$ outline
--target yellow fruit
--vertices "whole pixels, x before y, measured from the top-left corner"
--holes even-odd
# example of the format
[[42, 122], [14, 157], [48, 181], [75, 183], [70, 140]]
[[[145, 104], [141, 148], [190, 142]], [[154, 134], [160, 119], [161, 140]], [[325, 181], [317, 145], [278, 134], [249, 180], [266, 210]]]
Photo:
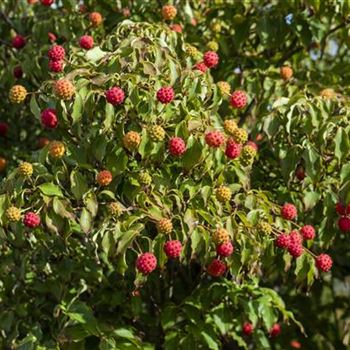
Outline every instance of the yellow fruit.
[[243, 144], [248, 140], [248, 136], [247, 131], [241, 128], [235, 128], [237, 129], [233, 130], [232, 135], [235, 142], [236, 143]]
[[9, 98], [12, 103], [20, 104], [21, 103], [25, 100], [27, 93], [27, 92], [26, 88], [21, 85], [14, 85], [10, 90], [9, 94]]
[[293, 75], [293, 71], [291, 67], [287, 66], [284, 66], [280, 68], [280, 74], [282, 79], [285, 80], [289, 80]]
[[230, 240], [230, 236], [228, 232], [228, 231], [223, 228], [219, 228], [213, 233], [213, 237], [212, 237], [215, 244], [217, 245], [229, 242]]
[[177, 9], [174, 6], [170, 5], [164, 5], [162, 8], [162, 16], [164, 20], [171, 20], [175, 18], [177, 13]]
[[107, 208], [109, 213], [114, 216], [117, 217], [118, 217], [122, 214], [123, 210], [122, 206], [117, 202], [112, 202], [108, 204]]
[[163, 128], [159, 125], [153, 125], [155, 126], [151, 126], [148, 131], [149, 136], [152, 141], [157, 142], [163, 141], [165, 136], [165, 132]]
[[137, 132], [133, 131], [130, 131], [124, 135], [123, 139], [123, 143], [124, 147], [130, 151], [135, 150], [137, 149], [141, 141], [141, 137]]
[[323, 89], [320, 93], [320, 95], [322, 98], [329, 99], [335, 99], [337, 95], [334, 90], [330, 88], [325, 88], [327, 89]]
[[216, 196], [217, 200], [224, 203], [225, 202], [229, 201], [231, 198], [232, 193], [229, 187], [225, 186], [220, 186], [216, 191]]
[[11, 222], [16, 222], [20, 221], [21, 217], [21, 214], [20, 210], [16, 207], [14, 206], [10, 206], [6, 211], [6, 215], [7, 219]]
[[233, 135], [234, 131], [238, 127], [236, 122], [235, 121], [231, 119], [228, 119], [224, 121], [224, 129], [227, 134], [232, 135]]
[[199, 60], [201, 58], [201, 54], [199, 50], [194, 46], [187, 44], [186, 45], [186, 51], [189, 56], [194, 59]]
[[247, 166], [251, 164], [253, 160], [257, 153], [256, 149], [253, 147], [249, 145], [247, 145], [243, 147], [240, 158], [240, 161], [243, 166]]
[[53, 141], [49, 143], [49, 155], [53, 158], [58, 159], [63, 157], [65, 153], [65, 147], [63, 143], [59, 141]]
[[32, 164], [31, 164], [27, 162], [24, 162], [20, 164], [17, 170], [18, 170], [19, 175], [27, 177], [30, 177], [33, 173], [33, 168]]
[[172, 232], [173, 228], [173, 226], [171, 220], [166, 218], [162, 218], [162, 219], [158, 221], [157, 226], [158, 232], [164, 234], [169, 234]]
[[107, 186], [111, 183], [113, 179], [112, 174], [110, 171], [106, 170], [101, 170], [97, 175], [96, 179], [97, 183], [101, 186]]
[[263, 221], [259, 223], [259, 230], [265, 234], [267, 235], [271, 234], [272, 230], [272, 228], [270, 224], [267, 222]]
[[207, 46], [208, 50], [216, 52], [216, 50], [217, 52], [219, 48], [219, 44], [215, 41], [211, 41], [207, 43]]
[[231, 91], [231, 89], [230, 84], [224, 81], [219, 81], [217, 84], [218, 88], [220, 91], [220, 92], [223, 96], [227, 96], [230, 95]]
[[147, 186], [149, 186], [152, 182], [152, 178], [149, 173], [145, 172], [141, 172], [139, 175], [138, 179], [139, 179], [140, 184]]
[[74, 96], [75, 92], [75, 88], [73, 84], [67, 79], [62, 78], [64, 79], [57, 80], [54, 84], [54, 85], [53, 89], [56, 96], [61, 99], [65, 100], [69, 100]]

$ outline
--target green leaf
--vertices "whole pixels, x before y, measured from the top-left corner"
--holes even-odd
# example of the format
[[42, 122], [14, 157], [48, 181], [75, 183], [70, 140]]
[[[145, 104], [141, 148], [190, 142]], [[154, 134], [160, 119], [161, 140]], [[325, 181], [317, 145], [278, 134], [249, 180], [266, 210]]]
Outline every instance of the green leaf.
[[340, 127], [337, 131], [335, 138], [335, 157], [339, 159], [340, 161], [346, 158], [349, 153], [350, 147], [349, 136], [345, 130], [345, 129]]
[[78, 93], [77, 93], [74, 101], [72, 115], [71, 114], [73, 121], [73, 125], [77, 123], [81, 118], [82, 117], [83, 105], [83, 100], [80, 94]]
[[31, 111], [37, 119], [39, 119], [41, 114], [41, 111], [37, 103], [35, 95], [33, 94], [30, 101], [30, 109]]
[[43, 194], [47, 196], [52, 196], [63, 197], [63, 194], [59, 186], [56, 185], [52, 183], [45, 183], [39, 186], [38, 187]]
[[88, 233], [90, 232], [92, 225], [92, 217], [90, 212], [85, 208], [84, 207], [81, 213], [80, 220], [79, 219], [80, 226], [83, 232], [87, 234]]
[[73, 194], [76, 199], [80, 200], [83, 196], [89, 189], [85, 177], [77, 170], [73, 170], [71, 173], [70, 178], [71, 186], [71, 190]]

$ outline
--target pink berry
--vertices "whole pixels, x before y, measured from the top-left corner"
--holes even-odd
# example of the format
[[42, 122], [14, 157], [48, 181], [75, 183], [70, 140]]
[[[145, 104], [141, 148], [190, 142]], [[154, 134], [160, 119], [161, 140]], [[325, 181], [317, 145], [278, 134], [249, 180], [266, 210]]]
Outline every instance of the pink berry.
[[230, 100], [231, 105], [233, 108], [242, 109], [246, 106], [247, 102], [247, 96], [245, 92], [240, 90], [237, 90], [232, 93]]
[[212, 132], [208, 132], [205, 136], [205, 140], [207, 144], [211, 147], [216, 148], [220, 147], [225, 141], [225, 137], [223, 133], [219, 131], [210, 131]]
[[175, 95], [172, 87], [163, 87], [159, 89], [157, 93], [157, 97], [158, 101], [164, 104], [168, 104], [169, 103], [173, 100]]
[[241, 153], [242, 147], [242, 145], [240, 144], [235, 143], [232, 139], [229, 139], [226, 146], [225, 155], [230, 159], [235, 159], [239, 157]]
[[94, 47], [94, 41], [93, 37], [88, 35], [85, 35], [80, 38], [79, 43], [80, 47], [84, 49], [89, 50]]
[[125, 94], [123, 90], [119, 87], [113, 87], [105, 92], [105, 95], [107, 102], [111, 103], [113, 105], [120, 105], [124, 102], [125, 96]]
[[221, 261], [217, 259], [215, 259], [208, 265], [207, 270], [208, 274], [214, 277], [218, 277], [222, 276], [225, 272], [227, 267], [226, 264]]
[[282, 233], [276, 238], [275, 243], [276, 246], [283, 249], [287, 249], [290, 243], [290, 236], [287, 234]]
[[64, 63], [64, 61], [62, 60], [53, 61], [55, 60], [49, 60], [49, 69], [51, 72], [58, 73], [63, 71]]
[[56, 110], [51, 108], [46, 108], [48, 109], [43, 110], [41, 114], [41, 122], [44, 127], [49, 129], [53, 129], [57, 127], [58, 123], [58, 119], [57, 117]]
[[346, 216], [343, 216], [339, 218], [338, 222], [338, 226], [340, 230], [340, 231], [345, 232], [349, 232], [350, 230], [350, 218]]
[[12, 47], [18, 49], [22, 49], [26, 44], [26, 38], [21, 35], [17, 34], [12, 40]]
[[316, 266], [318, 269], [324, 272], [328, 272], [331, 268], [333, 264], [332, 258], [327, 254], [320, 254], [319, 256], [315, 258]]
[[24, 225], [29, 228], [34, 228], [40, 225], [41, 219], [40, 221], [40, 216], [36, 214], [33, 212], [27, 212], [24, 217], [23, 220]]
[[195, 67], [194, 65], [195, 70], [199, 70], [200, 72], [205, 73], [208, 69], [208, 67], [203, 63], [205, 62], [199, 62], [195, 64]]
[[295, 206], [294, 205], [289, 203], [285, 203], [282, 207], [281, 210], [281, 215], [284, 219], [288, 220], [292, 220], [296, 218], [297, 214], [297, 210]]
[[233, 254], [234, 250], [234, 247], [231, 242], [227, 242], [222, 244], [221, 244], [216, 247], [216, 251], [219, 256], [223, 257], [227, 257]]
[[182, 245], [180, 241], [178, 240], [170, 240], [172, 241], [167, 241], [164, 245], [164, 251], [168, 258], [177, 258], [180, 256], [182, 249]]
[[252, 323], [246, 322], [243, 325], [242, 330], [245, 335], [248, 336], [252, 335], [253, 331], [254, 331], [254, 327]]
[[213, 51], [208, 51], [204, 54], [203, 58], [204, 64], [209, 68], [213, 68], [217, 66], [219, 62], [219, 57], [217, 53]]
[[274, 324], [270, 330], [270, 332], [269, 332], [271, 337], [274, 338], [272, 337], [277, 337], [281, 332], [281, 326], [277, 323], [275, 324]]
[[179, 137], [172, 137], [169, 141], [168, 147], [169, 151], [169, 153], [173, 156], [177, 156], [177, 157], [181, 156], [185, 153], [186, 149], [186, 145], [183, 139]]
[[346, 207], [341, 202], [337, 202], [339, 203], [336, 203], [336, 212], [340, 215], [345, 215], [346, 213]]
[[48, 58], [52, 61], [59, 61], [64, 60], [65, 56], [65, 50], [63, 46], [59, 45], [54, 45], [49, 49], [48, 54]]
[[301, 235], [302, 235], [305, 240], [313, 240], [315, 237], [316, 233], [314, 227], [310, 225], [304, 225], [300, 230]]
[[136, 261], [136, 269], [144, 275], [150, 274], [153, 270], [154, 271], [157, 265], [157, 260], [153, 253], [144, 253], [140, 255], [139, 256]]

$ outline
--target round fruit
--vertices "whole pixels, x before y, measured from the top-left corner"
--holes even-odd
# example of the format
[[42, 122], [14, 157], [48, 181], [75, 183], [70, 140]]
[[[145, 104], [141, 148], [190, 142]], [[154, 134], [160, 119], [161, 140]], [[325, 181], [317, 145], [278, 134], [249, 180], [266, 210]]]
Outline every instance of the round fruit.
[[237, 124], [234, 120], [230, 119], [228, 119], [224, 121], [224, 129], [227, 134], [232, 135], [233, 135], [235, 129], [236, 130], [238, 128]]
[[20, 209], [14, 206], [10, 206], [6, 211], [6, 215], [7, 219], [11, 222], [16, 222], [20, 221], [21, 217]]
[[5, 137], [7, 135], [9, 127], [7, 123], [5, 122], [0, 122], [0, 135], [1, 137]]
[[217, 86], [221, 94], [221, 95], [226, 96], [230, 95], [231, 89], [230, 84], [225, 81], [219, 81], [217, 84]]
[[253, 148], [253, 150], [254, 148], [257, 153], [258, 149], [258, 145], [254, 142], [250, 140], [248, 142], [247, 140], [246, 146], [249, 146]]
[[157, 97], [158, 101], [164, 104], [170, 103], [173, 100], [175, 95], [172, 87], [161, 87], [157, 92]]
[[172, 20], [176, 17], [177, 11], [177, 10], [174, 6], [170, 5], [164, 5], [162, 8], [162, 16], [164, 20]]
[[48, 108], [44, 110], [43, 110], [41, 114], [41, 122], [44, 127], [49, 129], [53, 129], [57, 127], [58, 123], [58, 119], [57, 117], [56, 110], [52, 108]]
[[100, 25], [101, 24], [103, 20], [102, 15], [98, 12], [93, 12], [89, 14], [89, 20], [92, 26], [96, 27]]
[[325, 88], [327, 89], [323, 89], [320, 93], [320, 96], [325, 99], [335, 99], [337, 96], [336, 92], [333, 89], [329, 88]]
[[26, 177], [30, 177], [33, 173], [33, 168], [32, 164], [31, 164], [27, 162], [22, 162], [19, 166], [17, 170], [19, 175]]
[[227, 267], [226, 264], [221, 261], [217, 259], [215, 259], [208, 265], [207, 269], [207, 273], [211, 276], [215, 277], [219, 277], [223, 275], [225, 272]]
[[24, 217], [23, 220], [24, 225], [29, 228], [34, 228], [40, 225], [41, 219], [40, 221], [40, 216], [33, 212], [27, 212]]
[[48, 54], [48, 58], [52, 61], [59, 61], [64, 60], [65, 56], [65, 50], [63, 46], [59, 45], [54, 45], [49, 49]]
[[249, 323], [250, 322], [245, 322], [243, 325], [242, 329], [243, 333], [247, 336], [249, 336], [253, 333], [254, 329], [254, 328], [253, 324]]
[[12, 103], [20, 104], [21, 103], [24, 101], [27, 95], [27, 91], [26, 88], [21, 85], [14, 85], [10, 90], [9, 94], [9, 98]]
[[302, 344], [298, 341], [297, 340], [293, 340], [290, 342], [290, 346], [295, 349], [300, 349], [302, 348]]
[[172, 31], [180, 33], [182, 33], [183, 29], [181, 25], [179, 24], [171, 24], [169, 27]]
[[50, 143], [50, 140], [46, 137], [39, 137], [38, 140], [38, 148], [40, 148], [40, 149], [45, 147], [46, 146]]
[[242, 164], [242, 165], [246, 166], [252, 163], [253, 160], [256, 155], [257, 152], [255, 148], [249, 145], [245, 145], [242, 150], [240, 160]]
[[139, 183], [143, 185], [148, 186], [152, 183], [152, 178], [149, 173], [145, 172], [141, 172], [138, 177]]
[[6, 168], [7, 162], [5, 158], [0, 157], [0, 172], [3, 172]]
[[17, 34], [12, 40], [12, 47], [18, 49], [22, 49], [26, 44], [26, 39], [21, 35]]
[[207, 47], [210, 51], [214, 51], [214, 52], [218, 51], [219, 47], [219, 46], [218, 42], [214, 41], [209, 41], [206, 46], [207, 46]]
[[270, 332], [269, 332], [271, 337], [277, 337], [281, 332], [281, 326], [277, 323], [275, 324], [274, 324], [270, 330]]
[[296, 176], [298, 180], [302, 181], [306, 176], [305, 170], [303, 166], [301, 165], [299, 165], [296, 170], [295, 173]]
[[225, 186], [220, 186], [216, 191], [216, 197], [218, 201], [224, 203], [230, 200], [231, 198], [232, 193], [229, 187]]
[[213, 233], [213, 237], [212, 237], [215, 244], [218, 245], [230, 242], [230, 236], [227, 230], [223, 228], [219, 228]]
[[18, 79], [22, 78], [23, 74], [23, 70], [22, 70], [21, 66], [15, 66], [13, 70], [13, 74], [16, 79]]
[[55, 82], [54, 85], [53, 89], [56, 96], [61, 99], [65, 100], [69, 100], [73, 97], [75, 93], [75, 89], [73, 84], [68, 79], [64, 79], [64, 78]]
[[282, 206], [281, 211], [281, 215], [284, 219], [288, 220], [292, 220], [296, 218], [297, 216], [297, 211], [296, 207], [292, 204], [288, 203], [286, 203]]
[[170, 240], [172, 241], [167, 241], [164, 245], [164, 251], [168, 258], [177, 258], [180, 256], [182, 249], [182, 245], [180, 241], [178, 240]]
[[209, 68], [213, 68], [217, 66], [219, 62], [219, 57], [217, 53], [213, 51], [206, 51], [203, 57], [204, 64]]
[[302, 245], [303, 241], [303, 237], [300, 233], [300, 232], [296, 230], [292, 230], [289, 235], [290, 239], [290, 244], [297, 244]]
[[150, 139], [154, 142], [158, 142], [163, 141], [165, 136], [165, 132], [163, 128], [159, 125], [153, 125], [155, 126], [151, 126], [148, 130], [148, 132]]
[[138, 271], [145, 275], [149, 274], [156, 269], [157, 264], [157, 260], [153, 253], [144, 253], [140, 255], [139, 255], [136, 261], [136, 267]]
[[293, 71], [291, 67], [287, 66], [284, 66], [280, 68], [280, 74], [282, 79], [286, 81], [290, 79], [293, 75]]
[[290, 243], [290, 236], [287, 234], [286, 234], [283, 233], [278, 235], [275, 241], [275, 245], [280, 248], [285, 249], [287, 249]]
[[246, 143], [246, 142], [248, 138], [248, 134], [246, 130], [241, 128], [237, 128], [232, 131], [232, 137], [235, 143], [242, 144]]
[[296, 258], [300, 257], [303, 253], [304, 250], [302, 245], [299, 243], [295, 242], [291, 243], [290, 241], [288, 248], [287, 248], [289, 253], [295, 258]]
[[113, 87], [106, 91], [105, 94], [106, 100], [113, 105], [120, 105], [124, 102], [125, 96], [125, 94], [123, 90], [119, 87]]
[[314, 227], [310, 225], [304, 225], [300, 230], [300, 232], [303, 237], [303, 239], [308, 240], [313, 240], [315, 237], [316, 233]]
[[62, 72], [64, 67], [64, 61], [62, 60], [52, 61], [54, 60], [49, 60], [48, 66], [50, 71], [56, 73]]
[[89, 50], [94, 47], [94, 41], [93, 37], [88, 35], [85, 35], [80, 38], [79, 43], [80, 47], [84, 49]]
[[259, 230], [265, 234], [266, 235], [270, 235], [272, 232], [272, 226], [267, 222], [262, 221], [262, 222], [259, 223]]
[[49, 144], [49, 154], [52, 158], [57, 159], [59, 159], [63, 157], [65, 153], [65, 147], [63, 143], [59, 141], [51, 141]]
[[246, 106], [247, 102], [247, 96], [245, 92], [241, 90], [237, 90], [232, 93], [230, 101], [231, 105], [233, 108], [242, 109]]
[[169, 234], [172, 232], [173, 228], [173, 226], [171, 220], [166, 218], [163, 218], [157, 222], [157, 229], [159, 233], [165, 234]]
[[338, 222], [338, 226], [340, 230], [340, 231], [345, 232], [349, 232], [350, 230], [350, 218], [346, 216], [343, 216], [339, 218]]
[[235, 159], [240, 156], [242, 148], [242, 145], [234, 142], [233, 139], [229, 139], [231, 140], [228, 140], [225, 152], [225, 155], [230, 159]]
[[345, 215], [346, 213], [346, 208], [343, 203], [338, 202], [337, 204], [336, 202], [336, 212], [340, 215]]
[[107, 186], [112, 182], [113, 178], [113, 177], [110, 171], [106, 170], [102, 170], [97, 174], [96, 179], [97, 183], [101, 186]]
[[195, 64], [195, 69], [201, 71], [199, 72], [205, 73], [208, 69], [208, 67], [203, 63], [205, 62], [199, 62]]
[[205, 140], [208, 146], [215, 148], [217, 148], [221, 146], [225, 141], [225, 137], [223, 133], [219, 131], [212, 131], [205, 134]]
[[186, 149], [186, 145], [183, 139], [179, 137], [172, 137], [169, 141], [168, 147], [169, 151], [169, 153], [173, 156], [177, 156], [177, 157], [181, 156], [185, 153]]
[[52, 5], [54, 2], [54, 0], [41, 0], [41, 4], [48, 7]]
[[324, 272], [328, 272], [331, 268], [333, 264], [332, 258], [327, 254], [320, 254], [319, 256], [315, 258], [316, 266], [318, 269]]
[[223, 243], [217, 246], [216, 249], [217, 254], [222, 257], [227, 257], [233, 254], [234, 250], [234, 247], [231, 242], [225, 242], [227, 243]]
[[113, 216], [118, 217], [122, 214], [123, 210], [122, 206], [117, 202], [112, 202], [108, 204], [107, 208], [109, 213]]
[[194, 59], [200, 59], [200, 53], [198, 49], [194, 46], [187, 44], [186, 45], [186, 51], [189, 56]]
[[126, 133], [123, 138], [123, 143], [124, 147], [130, 151], [137, 150], [138, 147], [141, 141], [141, 137], [137, 132], [133, 131], [130, 131]]
[[48, 38], [50, 42], [55, 42], [57, 39], [56, 35], [54, 33], [48, 32]]

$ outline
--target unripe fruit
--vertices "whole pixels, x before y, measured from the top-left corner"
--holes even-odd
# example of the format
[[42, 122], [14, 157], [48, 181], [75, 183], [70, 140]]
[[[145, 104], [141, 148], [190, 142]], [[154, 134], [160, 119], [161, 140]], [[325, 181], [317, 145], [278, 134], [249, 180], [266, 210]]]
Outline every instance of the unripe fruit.
[[164, 234], [169, 234], [172, 232], [173, 228], [173, 226], [171, 220], [166, 218], [163, 218], [157, 222], [157, 229], [159, 233]]
[[5, 137], [7, 135], [9, 127], [7, 123], [5, 122], [0, 122], [0, 135], [1, 137]]
[[284, 66], [280, 68], [280, 74], [282, 79], [286, 81], [290, 79], [293, 75], [293, 71], [291, 67], [287, 66]]
[[13, 70], [13, 74], [16, 79], [18, 79], [22, 78], [23, 74], [23, 70], [22, 70], [21, 66], [15, 66]]
[[49, 154], [52, 158], [57, 159], [59, 159], [63, 157], [65, 153], [65, 147], [63, 143], [59, 141], [51, 141], [49, 144]]
[[230, 241], [230, 236], [227, 230], [223, 228], [219, 228], [214, 232], [212, 237], [215, 244], [218, 245], [222, 244], [227, 243]]
[[52, 61], [59, 61], [64, 60], [65, 56], [65, 50], [63, 46], [59, 45], [54, 45], [49, 49], [48, 54], [48, 58]]
[[7, 219], [11, 222], [16, 222], [20, 221], [21, 217], [20, 209], [14, 206], [10, 206], [6, 211], [6, 215]]
[[225, 141], [225, 137], [223, 133], [219, 131], [212, 131], [205, 134], [205, 140], [208, 146], [215, 148], [217, 148], [221, 146]]
[[172, 137], [169, 141], [168, 147], [169, 151], [169, 153], [173, 156], [177, 156], [177, 157], [181, 156], [185, 153], [186, 149], [186, 145], [183, 139], [179, 137]]
[[49, 129], [53, 129], [57, 127], [58, 123], [57, 115], [56, 114], [56, 110], [52, 108], [48, 108], [44, 110], [43, 110], [41, 114], [41, 122], [44, 127]]
[[335, 99], [337, 96], [336, 92], [333, 89], [329, 88], [325, 88], [327, 89], [323, 89], [320, 93], [320, 96], [325, 99]]
[[64, 78], [55, 82], [54, 87], [54, 92], [57, 97], [64, 100], [69, 100], [73, 97], [75, 93], [75, 89], [73, 84], [67, 79], [64, 79]]
[[288, 203], [286, 203], [282, 206], [281, 211], [281, 215], [284, 219], [288, 220], [292, 220], [296, 218], [297, 216], [297, 211], [296, 207], [292, 204]]
[[22, 49], [26, 44], [26, 39], [21, 35], [17, 34], [12, 40], [12, 47], [18, 49]]
[[254, 327], [251, 323], [247, 322], [245, 323], [244, 324], [242, 328], [243, 333], [247, 336], [249, 336], [253, 333]]
[[228, 140], [225, 152], [225, 155], [230, 159], [235, 159], [240, 156], [242, 148], [242, 145], [237, 143], [236, 143], [231, 139], [232, 140]]
[[255, 148], [249, 145], [247, 145], [243, 147], [240, 159], [241, 163], [243, 166], [247, 166], [251, 164], [257, 152]]
[[296, 170], [295, 173], [296, 176], [298, 180], [302, 181], [306, 176], [305, 170], [303, 166], [299, 165]]
[[218, 201], [223, 203], [229, 201], [231, 198], [232, 193], [229, 187], [224, 186], [220, 186], [216, 191], [216, 197]]
[[172, 87], [161, 87], [157, 92], [157, 97], [158, 101], [164, 104], [170, 103], [173, 100], [175, 95]]
[[153, 253], [144, 253], [140, 255], [139, 255], [136, 261], [136, 267], [138, 271], [145, 275], [149, 274], [156, 269], [157, 264], [157, 260]]
[[332, 258], [327, 254], [320, 254], [319, 256], [315, 258], [316, 267], [320, 270], [324, 272], [328, 272], [331, 268], [333, 264]]
[[0, 172], [3, 172], [6, 168], [7, 162], [5, 158], [0, 157]]
[[170, 5], [164, 5], [162, 8], [162, 16], [164, 20], [172, 20], [176, 17], [177, 11], [177, 10], [174, 6]]
[[210, 26], [211, 30], [216, 33], [220, 32], [221, 31], [221, 27], [222, 27], [221, 21], [213, 21]]
[[112, 182], [113, 178], [113, 177], [110, 171], [106, 170], [102, 170], [97, 174], [96, 179], [97, 183], [101, 186], [107, 186]]
[[183, 29], [181, 25], [179, 24], [171, 24], [169, 27], [172, 31], [180, 33], [182, 33]]
[[41, 219], [40, 221], [40, 216], [33, 212], [27, 212], [24, 217], [23, 220], [24, 225], [29, 228], [34, 228], [40, 225]]
[[89, 50], [94, 47], [94, 41], [93, 37], [88, 35], [85, 35], [80, 38], [79, 43], [80, 47], [84, 49]]
[[48, 7], [52, 5], [54, 2], [54, 0], [41, 0], [41, 4]]
[[159, 125], [153, 125], [155, 126], [151, 126], [148, 130], [148, 132], [150, 139], [154, 142], [158, 142], [163, 141], [165, 136], [165, 132], [163, 128]]
[[103, 20], [102, 15], [98, 12], [93, 12], [89, 14], [89, 20], [92, 26], [96, 27], [100, 25], [101, 24]]
[[214, 52], [218, 51], [219, 47], [219, 44], [215, 41], [211, 41], [207, 43], [207, 47], [210, 51], [214, 51]]
[[250, 140], [248, 142], [247, 140], [246, 146], [249, 146], [255, 149], [256, 153], [258, 150], [258, 145], [254, 142]]
[[242, 109], [246, 106], [247, 102], [247, 96], [245, 92], [240, 90], [237, 90], [232, 93], [230, 101], [231, 105], [233, 108]]
[[277, 323], [273, 325], [269, 332], [270, 333], [270, 337], [277, 337], [281, 332], [281, 326]]
[[303, 239], [308, 240], [313, 240], [315, 237], [316, 233], [314, 227], [310, 225], [304, 225], [300, 230], [300, 232], [303, 237]]
[[262, 221], [262, 222], [259, 223], [259, 230], [266, 235], [270, 235], [272, 232], [272, 226], [267, 222]]
[[225, 81], [219, 81], [217, 84], [217, 86], [221, 94], [221, 95], [226, 96], [230, 95], [230, 93], [231, 89], [230, 84]]
[[145, 172], [141, 172], [139, 175], [138, 179], [140, 184], [147, 186], [149, 186], [152, 182], [152, 178], [149, 173]]
[[178, 258], [181, 254], [182, 249], [182, 245], [180, 241], [178, 240], [170, 240], [172, 241], [167, 241], [164, 245], [164, 251], [168, 258]]
[[21, 103], [25, 100], [27, 93], [27, 92], [26, 88], [21, 85], [14, 85], [10, 90], [9, 94], [9, 98], [12, 103], [20, 104]]
[[117, 202], [112, 202], [107, 205], [107, 209], [110, 215], [115, 216], [113, 217], [118, 217], [122, 214], [123, 210], [122, 206]]
[[50, 140], [46, 137], [39, 137], [38, 140], [38, 148], [40, 148], [40, 149], [45, 147], [46, 146], [50, 143]]
[[31, 164], [27, 162], [22, 162], [19, 166], [17, 170], [19, 175], [26, 177], [30, 177], [33, 173], [33, 168], [32, 164]]
[[234, 250], [234, 247], [231, 242], [227, 242], [225, 243], [224, 243], [217, 245], [216, 250], [217, 254], [222, 257], [227, 257], [233, 254]]
[[141, 137], [137, 132], [133, 131], [130, 131], [126, 133], [123, 138], [123, 143], [124, 147], [130, 151], [138, 150], [137, 149], [141, 141]]
[[207, 273], [211, 276], [215, 277], [219, 277], [223, 275], [225, 272], [227, 267], [226, 264], [221, 261], [217, 259], [215, 259], [208, 265], [207, 269]]
[[50, 71], [56, 73], [62, 72], [64, 68], [64, 61], [62, 60], [52, 61], [54, 60], [49, 60], [48, 66]]
[[280, 248], [285, 249], [287, 249], [290, 243], [290, 238], [288, 234], [285, 234], [283, 233], [278, 235], [275, 241], [275, 245]]
[[205, 73], [208, 69], [208, 67], [203, 63], [205, 62], [199, 62], [195, 64], [195, 69], [201, 71], [199, 72]]
[[213, 51], [206, 51], [203, 57], [203, 61], [205, 65], [209, 68], [213, 68], [217, 66], [219, 62], [219, 57], [217, 53]]
[[233, 135], [234, 129], [235, 131], [238, 127], [237, 124], [234, 120], [230, 119], [228, 119], [224, 121], [224, 129], [227, 134], [232, 135]]
[[340, 231], [345, 232], [349, 232], [350, 230], [350, 218], [346, 216], [343, 216], [339, 218], [338, 222], [338, 226], [340, 230]]
[[241, 128], [236, 128], [232, 133], [232, 137], [235, 143], [242, 144], [246, 143], [246, 142], [248, 138], [248, 134], [246, 130]]
[[186, 45], [186, 51], [189, 56], [194, 59], [199, 59], [200, 57], [200, 53], [198, 49], [194, 46], [187, 44]]
[[125, 94], [123, 90], [119, 87], [113, 87], [108, 90], [105, 93], [106, 100], [113, 105], [119, 105], [123, 103], [125, 98]]

